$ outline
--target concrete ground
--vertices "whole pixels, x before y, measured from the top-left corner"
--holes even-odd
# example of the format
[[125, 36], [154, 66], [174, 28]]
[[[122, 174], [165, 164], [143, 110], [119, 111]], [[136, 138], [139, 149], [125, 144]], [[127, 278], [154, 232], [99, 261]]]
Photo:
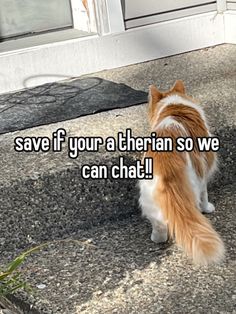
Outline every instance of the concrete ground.
[[[148, 128], [145, 114], [146, 105], [116, 110], [53, 125], [7, 134], [0, 136], [1, 219], [2, 223], [0, 236], [2, 263], [8, 260], [23, 249], [44, 241], [65, 240], [51, 244], [45, 249], [31, 256], [23, 266], [24, 274], [34, 289], [32, 296], [20, 293], [15, 296], [29, 303], [39, 313], [87, 314], [114, 313], [123, 314], [186, 313], [236, 313], [236, 249], [235, 245], [236, 227], [235, 195], [236, 185], [236, 127], [236, 46], [224, 45], [216, 47], [95, 74], [97, 76], [116, 82], [122, 82], [134, 88], [146, 91], [150, 84], [155, 83], [163, 88], [169, 88], [177, 78], [184, 80], [188, 92], [202, 102], [214, 133], [220, 137], [221, 147], [219, 152], [220, 170], [209, 187], [209, 198], [216, 206], [216, 211], [208, 217], [224, 240], [227, 251], [225, 260], [221, 265], [208, 267], [194, 266], [174, 244], [157, 245], [150, 241], [151, 226], [140, 217], [137, 202], [137, 190], [133, 181], [81, 181], [77, 169], [85, 162], [103, 161], [114, 162], [119, 154], [104, 153], [80, 156], [76, 161], [69, 160], [65, 152], [60, 154], [17, 154], [13, 149], [14, 136], [39, 135], [47, 135], [59, 127], [63, 127], [72, 135], [99, 135], [106, 137], [130, 126], [136, 135], [147, 134]], [[24, 313], [35, 313], [32, 308]]]

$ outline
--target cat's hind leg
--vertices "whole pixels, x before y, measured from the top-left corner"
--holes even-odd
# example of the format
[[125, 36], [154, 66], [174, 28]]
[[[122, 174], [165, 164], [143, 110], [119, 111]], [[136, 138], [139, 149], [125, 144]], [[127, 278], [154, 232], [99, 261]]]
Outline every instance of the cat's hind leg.
[[150, 221], [152, 225], [152, 229], [151, 240], [156, 243], [162, 243], [167, 241], [168, 239], [168, 231], [167, 226], [164, 222], [153, 218], [149, 218]]
[[212, 213], [215, 209], [214, 205], [212, 203], [208, 202], [208, 195], [207, 188], [207, 184], [204, 184], [204, 185], [201, 195], [201, 203], [200, 208], [201, 206], [201, 211], [204, 213]]
[[156, 175], [153, 180], [142, 180], [139, 182], [140, 190], [140, 195], [139, 202], [142, 209], [142, 213], [144, 217], [145, 217], [150, 221], [152, 225], [152, 229], [151, 240], [157, 243], [166, 242], [168, 238], [167, 226], [165, 221], [164, 220], [162, 215], [161, 210], [158, 205], [154, 198], [153, 194], [157, 187], [158, 182], [158, 178]]

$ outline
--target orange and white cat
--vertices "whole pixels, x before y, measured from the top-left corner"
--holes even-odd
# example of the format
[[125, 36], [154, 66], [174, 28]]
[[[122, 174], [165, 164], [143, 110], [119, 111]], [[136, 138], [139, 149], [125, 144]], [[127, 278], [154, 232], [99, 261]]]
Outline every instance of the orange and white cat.
[[[195, 145], [194, 151], [188, 152], [179, 152], [175, 149], [171, 152], [156, 152], [150, 151], [146, 152], [144, 157], [149, 157], [153, 158], [153, 180], [140, 180], [140, 197], [139, 201], [141, 206], [143, 215], [149, 219], [152, 225], [152, 229], [151, 240], [158, 243], [167, 241], [168, 237], [175, 237], [177, 243], [192, 258], [195, 263], [203, 265], [220, 262], [224, 256], [224, 245], [222, 241], [207, 219], [201, 213], [210, 213], [214, 211], [214, 205], [208, 202], [207, 183], [209, 178], [213, 173], [216, 168], [216, 155], [213, 151], [205, 152], [199, 152]], [[157, 137], [171, 137], [174, 143], [178, 137], [190, 137], [195, 141], [197, 137], [207, 137], [211, 136], [209, 131], [204, 113], [202, 109], [196, 101], [186, 95], [184, 86], [182, 81], [177, 81], [172, 89], [167, 92], [161, 92], [154, 86], [150, 86], [149, 97], [149, 110], [148, 114], [152, 133], [156, 131]]]

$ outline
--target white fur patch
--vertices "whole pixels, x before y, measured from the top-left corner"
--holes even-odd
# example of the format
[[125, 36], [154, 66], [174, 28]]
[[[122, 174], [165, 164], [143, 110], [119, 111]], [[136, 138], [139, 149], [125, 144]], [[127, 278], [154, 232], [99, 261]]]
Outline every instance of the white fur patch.
[[149, 219], [152, 219], [157, 220], [163, 222], [163, 217], [160, 209], [156, 203], [154, 199], [154, 192], [157, 187], [158, 181], [158, 176], [153, 176], [155, 177], [151, 180], [140, 180], [139, 183], [140, 191], [140, 195], [139, 202], [142, 209], [142, 211], [143, 215]]
[[200, 206], [201, 200], [201, 193], [203, 189], [204, 180], [203, 180], [197, 176], [196, 172], [193, 166], [190, 158], [188, 152], [187, 154], [187, 166], [186, 168], [187, 172], [187, 176], [193, 192], [195, 196], [196, 201], [198, 206]]
[[161, 112], [169, 105], [180, 104], [188, 106], [195, 109], [200, 115], [207, 127], [208, 129], [207, 122], [207, 121], [204, 113], [201, 107], [197, 104], [193, 102], [192, 101], [180, 96], [181, 95], [171, 95], [164, 98], [160, 102], [164, 104], [163, 105], [158, 113], [160, 115]]
[[183, 125], [174, 119], [174, 118], [170, 116], [165, 118], [160, 122], [160, 123], [155, 126], [154, 126], [153, 130], [162, 129], [169, 128], [167, 127], [176, 128], [181, 128], [184, 132], [185, 134], [186, 132], [186, 131]]

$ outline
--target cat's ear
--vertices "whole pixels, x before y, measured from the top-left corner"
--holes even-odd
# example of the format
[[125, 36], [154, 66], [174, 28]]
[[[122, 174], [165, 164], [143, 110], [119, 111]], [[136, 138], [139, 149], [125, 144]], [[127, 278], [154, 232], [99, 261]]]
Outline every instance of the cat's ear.
[[177, 80], [174, 85], [172, 89], [172, 91], [178, 92], [184, 94], [185, 94], [185, 88], [184, 84], [182, 80]]
[[153, 85], [152, 84], [149, 88], [149, 102], [148, 111], [149, 121], [151, 125], [152, 123], [152, 121], [155, 117], [157, 112], [157, 109], [158, 105], [157, 105], [162, 98], [163, 96], [161, 92]]
[[151, 85], [149, 87], [149, 103], [151, 103], [155, 104], [159, 102], [162, 98], [163, 97], [161, 92], [155, 87], [157, 86]]

